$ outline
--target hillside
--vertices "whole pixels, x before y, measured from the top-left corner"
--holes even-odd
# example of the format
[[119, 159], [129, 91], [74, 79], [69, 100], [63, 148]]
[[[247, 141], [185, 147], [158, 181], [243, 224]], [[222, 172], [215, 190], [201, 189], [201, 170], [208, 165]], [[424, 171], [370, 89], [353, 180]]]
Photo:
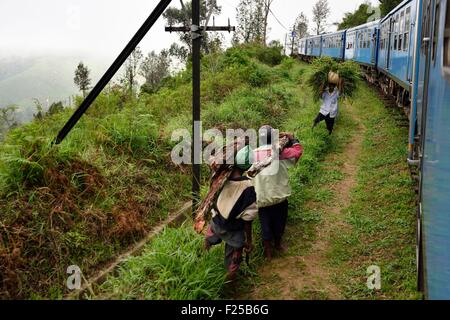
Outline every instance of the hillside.
[[[207, 254], [202, 251], [203, 238], [194, 233], [190, 220], [178, 228], [168, 227], [145, 247], [141, 255], [127, 260], [99, 286], [95, 286], [84, 298], [99, 299], [219, 299], [224, 298], [311, 299], [354, 298], [371, 299], [415, 299], [414, 208], [415, 197], [406, 164], [407, 129], [401, 125], [402, 116], [385, 108], [373, 91], [360, 81], [354, 97], [343, 99], [336, 132], [331, 138], [323, 125], [311, 131], [311, 126], [319, 106], [308, 83], [313, 67], [281, 55], [280, 48], [232, 47], [223, 53], [204, 56], [202, 60], [202, 129], [257, 128], [266, 124], [294, 133], [304, 146], [305, 152], [299, 165], [291, 171], [292, 194], [287, 237], [289, 252], [268, 265], [262, 258], [259, 223], [254, 224], [256, 250], [248, 266], [244, 266], [237, 294], [226, 286], [223, 265], [223, 248], [218, 247]], [[62, 145], [52, 148], [49, 144], [74, 110], [70, 109], [23, 126], [10, 132], [0, 150], [0, 298], [59, 299], [71, 292], [65, 287], [67, 266], [78, 265], [87, 279], [145, 236], [171, 213], [178, 211], [190, 199], [190, 167], [174, 165], [170, 157], [172, 148], [179, 142], [170, 141], [173, 130], [191, 128], [191, 70], [188, 64], [187, 69], [167, 81], [157, 93], [127, 100], [118, 89], [105, 90]], [[366, 268], [374, 264], [381, 266], [383, 272], [383, 290], [376, 292], [367, 289]], [[208, 169], [204, 168], [202, 193], [207, 189]]]
[[[254, 223], [254, 242], [256, 249], [249, 257], [248, 263], [243, 263], [240, 275], [234, 284], [226, 284], [223, 263], [223, 246], [219, 246], [206, 253], [203, 248], [203, 238], [195, 234], [190, 220], [180, 227], [168, 227], [148, 244], [139, 256], [128, 258], [100, 285], [95, 285], [82, 296], [89, 299], [144, 299], [181, 300], [202, 299], [264, 300], [395, 299], [421, 299], [415, 288], [415, 196], [408, 168], [405, 162], [408, 131], [404, 124], [407, 120], [398, 109], [387, 109], [371, 87], [359, 81], [354, 97], [342, 99], [336, 130], [330, 138], [323, 125], [311, 131], [311, 125], [319, 107], [312, 94], [308, 81], [314, 67], [301, 63], [285, 61], [282, 65], [291, 65], [284, 77], [276, 79], [269, 87], [280, 88], [289, 96], [289, 103], [273, 117], [263, 121], [275, 122], [281, 130], [295, 133], [305, 148], [305, 152], [299, 164], [289, 172], [293, 193], [289, 200], [289, 216], [285, 240], [288, 249], [286, 253], [278, 253], [271, 262], [264, 259], [259, 222]], [[381, 269], [381, 290], [368, 289], [368, 269], [372, 265]], [[214, 111], [218, 114], [230, 114], [225, 102]], [[252, 115], [244, 113], [245, 117], [237, 121], [245, 124]]]
[[97, 81], [108, 66], [107, 62], [87, 57], [69, 56], [38, 56], [24, 57], [16, 56], [0, 58], [0, 106], [6, 106], [12, 104], [20, 106], [17, 117], [22, 122], [31, 120], [32, 116], [35, 111], [33, 100], [35, 98], [41, 101], [45, 107], [48, 99], [49, 104], [62, 100], [68, 103], [68, 98], [77, 93], [78, 91], [73, 82], [74, 71], [80, 60], [85, 61], [88, 66], [91, 70], [91, 77], [93, 81]]
[[[191, 100], [190, 68], [169, 81], [158, 93], [124, 101], [119, 91], [104, 92], [61, 146], [51, 148], [50, 143], [73, 111], [69, 109], [40, 121], [36, 121], [11, 131], [0, 151], [0, 183], [1, 235], [0, 252], [1, 298], [59, 298], [67, 291], [61, 284], [65, 283], [67, 266], [79, 265], [87, 276], [127, 247], [143, 237], [149, 230], [188, 199], [190, 192], [189, 167], [176, 167], [170, 160], [170, 151], [175, 144], [169, 140], [174, 129], [190, 128]], [[204, 128], [257, 128], [270, 120], [276, 127], [284, 116], [284, 111], [292, 102], [292, 96], [279, 82], [287, 80], [296, 82], [298, 75], [290, 71], [294, 61], [282, 58], [279, 49], [250, 48], [245, 50], [234, 48], [223, 54], [206, 56], [203, 60], [203, 74], [202, 93]]]

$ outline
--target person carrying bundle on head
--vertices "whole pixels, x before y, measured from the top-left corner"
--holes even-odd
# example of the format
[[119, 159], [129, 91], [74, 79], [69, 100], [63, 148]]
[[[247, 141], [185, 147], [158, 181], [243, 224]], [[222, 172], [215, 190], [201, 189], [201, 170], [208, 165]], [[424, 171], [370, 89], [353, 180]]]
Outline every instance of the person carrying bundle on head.
[[259, 138], [261, 147], [256, 150], [254, 158], [256, 163], [261, 162], [270, 157], [274, 158], [270, 165], [260, 172], [254, 179], [254, 183], [257, 196], [257, 204], [259, 211], [259, 218], [261, 225], [265, 259], [272, 260], [272, 245], [278, 252], [286, 252], [286, 247], [282, 245], [282, 240], [286, 227], [288, 215], [288, 199], [291, 195], [292, 191], [289, 182], [289, 176], [288, 169], [296, 165], [303, 154], [303, 148], [299, 141], [295, 139], [293, 135], [289, 134], [281, 134], [279, 135], [289, 139], [287, 145], [278, 152], [281, 154], [275, 154], [274, 148], [277, 144], [276, 130], [269, 126], [263, 126], [259, 131]]
[[205, 248], [208, 252], [212, 246], [225, 242], [225, 263], [228, 273], [228, 280], [234, 280], [236, 277], [243, 259], [244, 249], [248, 254], [253, 251], [252, 236], [252, 223], [256, 218], [258, 214], [255, 189], [251, 180], [243, 175], [252, 167], [252, 152], [249, 146], [246, 146], [237, 153], [233, 170], [230, 177], [221, 191], [212, 209], [212, 219], [207, 229], [205, 244]]
[[338, 114], [338, 100], [343, 91], [343, 82], [336, 73], [330, 72], [328, 78], [328, 86], [325, 90], [323, 84], [320, 90], [322, 102], [321, 108], [319, 113], [315, 120], [314, 119], [313, 129], [321, 122], [325, 120], [326, 124], [328, 130], [330, 135], [333, 133], [334, 128], [335, 120]]

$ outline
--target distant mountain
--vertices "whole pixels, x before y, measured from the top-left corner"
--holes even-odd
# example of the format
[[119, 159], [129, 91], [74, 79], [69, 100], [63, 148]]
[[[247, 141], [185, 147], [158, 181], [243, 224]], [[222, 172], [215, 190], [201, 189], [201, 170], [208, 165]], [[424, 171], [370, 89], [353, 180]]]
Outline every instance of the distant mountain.
[[32, 99], [37, 99], [43, 104], [44, 108], [56, 101], [64, 101], [68, 103], [69, 97], [79, 92], [73, 82], [74, 74], [75, 69], [79, 62], [83, 61], [91, 71], [91, 77], [93, 85], [97, 81], [106, 70], [110, 62], [95, 58], [68, 56], [41, 56], [39, 57], [12, 57], [0, 58], [0, 107], [12, 104], [16, 104], [20, 107], [18, 117], [20, 121], [27, 121], [31, 119], [36, 110]]

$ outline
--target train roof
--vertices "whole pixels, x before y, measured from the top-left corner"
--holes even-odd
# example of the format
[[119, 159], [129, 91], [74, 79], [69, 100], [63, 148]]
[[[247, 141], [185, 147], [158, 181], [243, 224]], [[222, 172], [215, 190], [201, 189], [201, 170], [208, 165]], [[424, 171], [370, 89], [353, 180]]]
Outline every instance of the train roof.
[[333, 36], [341, 34], [345, 32], [345, 30], [339, 30], [339, 31], [327, 33], [326, 34], [322, 34], [322, 36], [326, 37], [329, 36]]
[[346, 30], [348, 32], [355, 31], [361, 29], [367, 28], [375, 26], [378, 26], [381, 20], [377, 20], [375, 21], [369, 22], [365, 24], [354, 27]]
[[380, 22], [382, 23], [384, 22], [394, 14], [402, 8], [413, 1], [414, 0], [405, 0], [402, 2], [396, 7], [387, 14]]
[[314, 35], [312, 36], [308, 36], [303, 39], [305, 39], [310, 40], [308, 39], [313, 39], [321, 37], [323, 35]]

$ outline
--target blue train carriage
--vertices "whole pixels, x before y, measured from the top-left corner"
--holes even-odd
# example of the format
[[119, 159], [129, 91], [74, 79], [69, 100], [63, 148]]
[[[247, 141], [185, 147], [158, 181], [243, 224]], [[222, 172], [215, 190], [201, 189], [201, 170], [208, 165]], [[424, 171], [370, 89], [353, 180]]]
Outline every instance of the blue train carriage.
[[318, 36], [314, 36], [307, 38], [307, 56], [314, 57], [320, 57], [322, 53], [322, 40], [321, 42], [322, 36], [320, 35]]
[[345, 31], [340, 31], [336, 32], [322, 35], [322, 51], [321, 56], [326, 56], [341, 60], [345, 59], [344, 58]]
[[415, 18], [417, 14], [417, 0], [405, 0], [394, 9], [385, 17], [380, 22], [378, 57], [378, 68], [381, 73], [379, 77], [380, 84], [385, 93], [396, 96], [397, 105], [403, 108], [408, 117], [410, 116], [410, 95], [412, 82], [414, 59], [415, 25]]
[[450, 299], [450, 127], [450, 0], [418, 0], [420, 26], [418, 30], [417, 51], [416, 58], [414, 96], [417, 106], [417, 115], [421, 117], [417, 131], [420, 138], [418, 157], [420, 170], [420, 183], [418, 225], [419, 247], [419, 283], [428, 299]]
[[377, 67], [377, 57], [379, 20], [361, 25], [347, 30], [347, 41], [345, 49], [345, 56], [346, 60], [353, 60], [364, 66], [372, 68]]
[[299, 56], [302, 57], [306, 56], [307, 54], [307, 39], [305, 38], [299, 40], [298, 51]]

